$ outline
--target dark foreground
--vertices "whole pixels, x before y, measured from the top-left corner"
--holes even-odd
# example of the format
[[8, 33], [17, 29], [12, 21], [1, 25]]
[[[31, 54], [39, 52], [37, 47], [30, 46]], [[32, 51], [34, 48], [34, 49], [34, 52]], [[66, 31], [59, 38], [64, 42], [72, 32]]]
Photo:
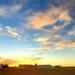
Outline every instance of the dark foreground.
[[11, 69], [13, 68], [9, 68], [7, 69], [0, 69], [0, 75], [75, 75], [75, 68], [63, 68], [49, 69], [21, 69], [15, 68]]

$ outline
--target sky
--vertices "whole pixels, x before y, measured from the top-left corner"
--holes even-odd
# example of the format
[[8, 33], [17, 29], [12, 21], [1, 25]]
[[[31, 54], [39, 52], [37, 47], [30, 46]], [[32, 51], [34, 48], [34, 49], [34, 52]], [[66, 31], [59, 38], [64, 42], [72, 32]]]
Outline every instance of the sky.
[[75, 0], [0, 0], [0, 63], [7, 64], [8, 64], [11, 66], [18, 66], [18, 64], [36, 64], [34, 63], [41, 64], [49, 64], [53, 66], [55, 65], [68, 66], [75, 66], [75, 8]]

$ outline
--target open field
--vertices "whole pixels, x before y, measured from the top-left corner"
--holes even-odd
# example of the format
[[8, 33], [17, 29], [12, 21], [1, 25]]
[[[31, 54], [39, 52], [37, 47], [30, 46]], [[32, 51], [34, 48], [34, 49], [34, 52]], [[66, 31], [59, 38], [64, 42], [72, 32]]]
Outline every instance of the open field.
[[9, 69], [0, 69], [0, 75], [75, 75], [75, 68], [63, 68], [49, 69], [17, 69], [19, 68], [15, 69], [17, 68], [13, 69], [7, 68]]

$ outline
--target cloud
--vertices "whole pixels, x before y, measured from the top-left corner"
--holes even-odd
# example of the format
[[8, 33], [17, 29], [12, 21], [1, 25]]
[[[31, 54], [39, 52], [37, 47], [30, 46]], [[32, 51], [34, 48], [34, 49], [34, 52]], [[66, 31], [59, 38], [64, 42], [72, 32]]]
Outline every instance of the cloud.
[[55, 40], [60, 39], [63, 37], [61, 34], [49, 34], [51, 35], [46, 34], [46, 36], [35, 38], [37, 39], [34, 39], [35, 42], [39, 42], [44, 44], [49, 41], [52, 40], [53, 40], [57, 39]]
[[0, 26], [0, 31], [1, 33], [2, 29]]
[[0, 26], [0, 35], [3, 36], [5, 35], [14, 37], [18, 37], [18, 39], [20, 39], [20, 35], [18, 35], [22, 32], [19, 32], [17, 28], [12, 28], [8, 26], [4, 27], [4, 28]]
[[4, 29], [0, 23], [0, 36], [6, 35], [5, 34]]
[[3, 57], [0, 57], [0, 61], [2, 58]]
[[[41, 45], [42, 46], [37, 47], [33, 48], [35, 47], [31, 48], [33, 47], [29, 48], [26, 49], [28, 50], [32, 50], [30, 51], [35, 50], [44, 51], [48, 51], [52, 48], [50, 48], [50, 43], [48, 42], [43, 42], [41, 43], [40, 41]], [[42, 54], [42, 53], [41, 52], [41, 54]]]
[[20, 4], [15, 4], [8, 6], [9, 5], [5, 6], [0, 6], [0, 16], [5, 18], [10, 16], [18, 11], [22, 8], [22, 5]]
[[34, 41], [39, 42], [44, 42], [49, 40], [51, 38], [47, 37], [42, 37], [34, 39]]
[[55, 50], [61, 50], [67, 48], [73, 48], [71, 49], [75, 48], [75, 41], [65, 40], [61, 40], [63, 41], [55, 42], [49, 42], [45, 44], [47, 45], [46, 48], [48, 46], [55, 45]]
[[19, 40], [21, 40], [22, 36], [21, 35], [23, 32], [24, 31], [20, 29], [20, 30], [17, 28], [12, 28], [8, 26], [4, 27], [6, 28], [6, 34], [3, 35], [5, 35], [17, 38]]
[[25, 26], [24, 27], [35, 29], [39, 30], [40, 29], [41, 29], [46, 26], [50, 25], [54, 26], [53, 25], [57, 23], [57, 21], [67, 23], [68, 24], [72, 19], [70, 16], [69, 11], [67, 8], [66, 10], [64, 9], [60, 6], [61, 7], [53, 7], [49, 9], [44, 12], [37, 12], [35, 13], [27, 19], [28, 23], [23, 25]]
[[11, 13], [12, 12], [13, 13], [21, 9], [22, 7], [22, 5], [20, 4], [16, 5], [11, 5], [13, 6], [9, 9]]
[[31, 45], [27, 45], [31, 47], [33, 45], [29, 44]]
[[33, 61], [38, 61], [42, 59], [41, 57], [31, 57], [30, 59]]
[[18, 61], [8, 58], [2, 58], [0, 61], [0, 63], [5, 64], [11, 65], [17, 63], [18, 63]]
[[67, 48], [75, 48], [75, 41], [63, 40], [65, 41], [62, 41], [54, 43], [56, 47], [56, 49], [61, 50]]
[[[48, 51], [52, 50], [52, 46], [54, 46], [54, 50], [61, 50], [67, 48], [75, 49], [75, 41], [67, 40], [63, 40], [55, 42], [51, 41], [53, 42], [47, 42], [49, 41], [44, 42], [41, 47], [37, 48], [34, 48], [34, 50], [41, 50]], [[33, 50], [33, 49], [32, 48], [32, 50]]]
[[39, 36], [39, 34], [34, 34], [34, 36]]
[[39, 55], [46, 53], [43, 51], [38, 53], [36, 54]]
[[5, 11], [4, 8], [0, 8], [0, 16], [4, 16], [5, 15]]
[[60, 1], [56, 0], [59, 5], [61, 6], [62, 5], [64, 9], [70, 9], [71, 11], [71, 9], [75, 4], [74, 5], [75, 1], [75, 0], [69, 0], [71, 1], [67, 0], [58, 0]]
[[46, 43], [44, 45], [40, 47], [40, 50], [50, 50], [50, 44]]
[[32, 54], [31, 57], [33, 57], [41, 55], [45, 53], [47, 51], [40, 51], [40, 52]]
[[6, 26], [7, 31], [11, 36], [15, 37], [19, 35], [16, 28], [12, 28], [8, 26]]
[[66, 34], [70, 35], [74, 35], [75, 37], [75, 26], [73, 26], [73, 28]]
[[59, 26], [58, 24], [58, 26], [54, 25], [52, 29], [49, 30], [45, 29], [41, 29], [48, 34], [52, 34], [52, 35], [56, 32], [62, 29], [70, 24], [70, 22], [65, 22], [65, 23]]
[[56, 42], [46, 42], [41, 48], [41, 50], [51, 50], [52, 49], [51, 46], [54, 45], [56, 47], [53, 49], [57, 50], [61, 50], [67, 48], [75, 49], [75, 41], [63, 40], [62, 41]]
[[63, 37], [60, 35], [54, 35], [55, 40], [56, 39], [59, 39]]
[[[36, 50], [40, 51], [44, 51], [45, 52], [46, 51], [57, 50], [70, 49], [74, 50], [75, 48], [75, 41], [69, 40], [65, 40], [62, 38], [64, 37], [59, 34], [59, 35], [54, 34], [56, 35], [48, 35], [51, 36], [47, 38], [49, 39], [44, 39], [47, 37], [43, 37], [43, 41], [41, 37], [37, 38], [34, 40], [35, 42], [40, 44], [40, 46], [39, 47], [35, 47], [27, 48], [27, 50], [32, 50], [30, 51], [34, 50], [38, 51]], [[41, 38], [41, 39], [40, 40], [40, 38]], [[60, 40], [59, 41], [59, 39], [60, 39]]]
[[62, 39], [62, 37], [64, 37], [59, 34], [49, 35], [45, 34], [47, 35], [43, 37], [41, 37], [34, 39], [34, 41], [39, 43], [40, 44], [42, 45], [38, 48], [30, 48], [33, 50], [51, 50], [51, 46], [55, 43], [53, 42], [49, 42], [55, 40]]

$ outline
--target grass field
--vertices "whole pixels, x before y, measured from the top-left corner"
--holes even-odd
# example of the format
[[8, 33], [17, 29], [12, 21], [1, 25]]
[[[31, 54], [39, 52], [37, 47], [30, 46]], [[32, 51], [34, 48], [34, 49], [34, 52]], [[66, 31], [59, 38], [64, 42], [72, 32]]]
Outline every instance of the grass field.
[[75, 75], [75, 68], [63, 68], [49, 69], [13, 69], [7, 68], [9, 69], [0, 69], [0, 75]]

